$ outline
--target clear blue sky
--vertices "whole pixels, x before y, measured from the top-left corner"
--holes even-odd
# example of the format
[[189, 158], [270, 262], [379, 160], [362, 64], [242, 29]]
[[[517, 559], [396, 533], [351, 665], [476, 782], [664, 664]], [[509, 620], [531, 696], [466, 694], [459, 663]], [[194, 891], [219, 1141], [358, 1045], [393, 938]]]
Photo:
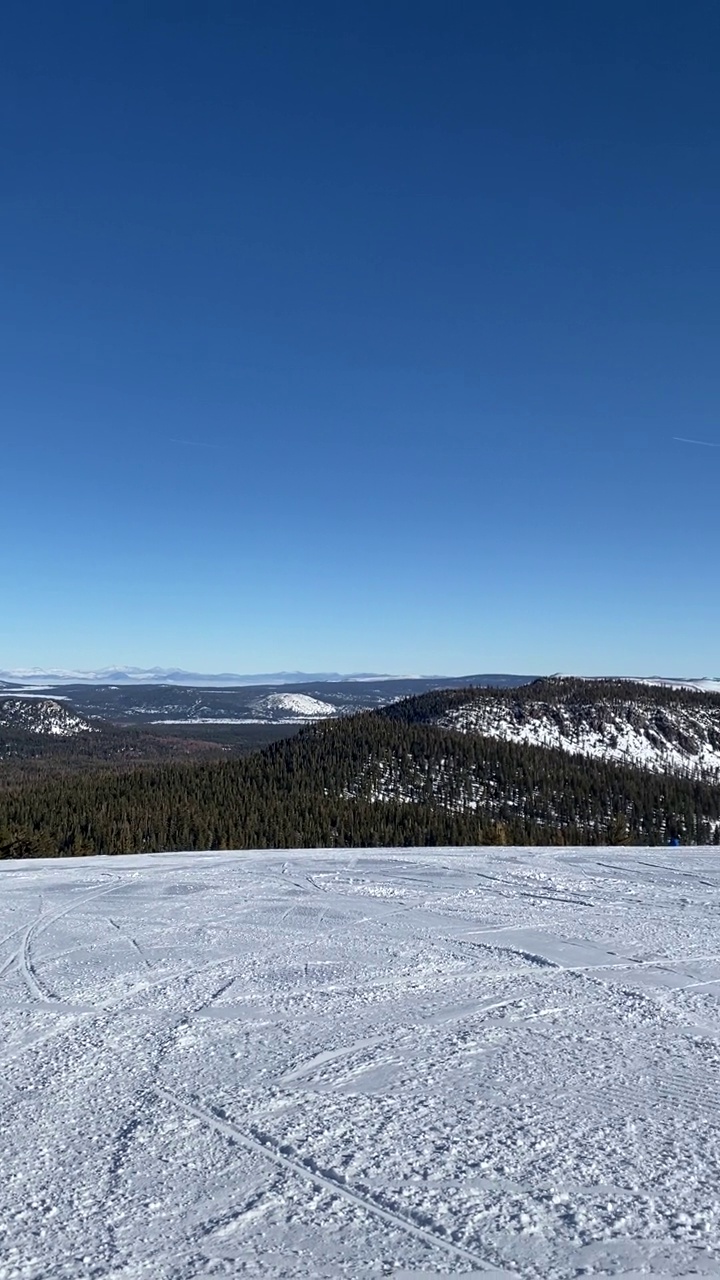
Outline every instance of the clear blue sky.
[[487, 670], [719, 674], [720, 448], [678, 442], [675, 436], [720, 443], [720, 7], [715, 0], [442, 0], [102, 0], [6, 0], [0, 20], [0, 105], [2, 113], [1, 312], [0, 665], [174, 664], [201, 670], [334, 669], [456, 673]]

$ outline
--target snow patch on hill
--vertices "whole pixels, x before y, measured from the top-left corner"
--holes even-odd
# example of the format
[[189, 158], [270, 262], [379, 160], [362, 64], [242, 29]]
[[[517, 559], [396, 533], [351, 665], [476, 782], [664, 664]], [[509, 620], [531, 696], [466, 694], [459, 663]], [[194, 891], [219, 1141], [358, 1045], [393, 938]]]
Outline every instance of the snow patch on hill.
[[189, 717], [170, 718], [166, 716], [153, 722], [157, 724], [231, 724], [240, 725], [281, 724], [296, 725], [300, 723], [309, 723], [337, 716], [350, 708], [343, 706], [337, 706], [306, 694], [273, 693], [254, 700], [247, 704], [247, 715], [211, 715], [206, 707], [201, 707]]
[[453, 729], [517, 743], [555, 749], [657, 772], [681, 774], [713, 781], [720, 779], [720, 709], [646, 706], [634, 702], [621, 706], [591, 703], [581, 707], [541, 702], [508, 703], [488, 700], [476, 701], [450, 711], [438, 719], [437, 723]]
[[96, 726], [60, 702], [53, 699], [33, 697], [28, 699], [15, 697], [0, 699], [0, 726], [19, 729], [40, 735], [48, 735], [62, 737], [70, 737], [80, 733], [96, 731]]
[[330, 717], [338, 714], [338, 708], [332, 704], [305, 694], [295, 693], [274, 693], [258, 699], [251, 704], [253, 711], [259, 715], [269, 718], [277, 718], [278, 715], [289, 714], [296, 718], [311, 719], [321, 719]]
[[715, 678], [679, 679], [654, 677], [650, 678], [641, 678], [641, 683], [672, 688], [694, 690], [699, 692], [720, 694], [720, 679]]

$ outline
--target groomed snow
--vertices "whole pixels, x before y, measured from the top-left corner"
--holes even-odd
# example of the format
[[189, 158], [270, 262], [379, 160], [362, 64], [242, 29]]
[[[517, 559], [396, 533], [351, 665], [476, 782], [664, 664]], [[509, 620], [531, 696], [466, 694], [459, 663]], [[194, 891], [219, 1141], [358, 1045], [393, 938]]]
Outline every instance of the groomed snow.
[[555, 1280], [582, 1275], [720, 1276], [720, 1119], [717, 1102], [720, 1061], [720, 850], [530, 850], [509, 848], [172, 855], [13, 863], [0, 866], [0, 1095], [2, 1126], [0, 1280], [190, 1280], [205, 1276], [338, 1277], [500, 1274]]

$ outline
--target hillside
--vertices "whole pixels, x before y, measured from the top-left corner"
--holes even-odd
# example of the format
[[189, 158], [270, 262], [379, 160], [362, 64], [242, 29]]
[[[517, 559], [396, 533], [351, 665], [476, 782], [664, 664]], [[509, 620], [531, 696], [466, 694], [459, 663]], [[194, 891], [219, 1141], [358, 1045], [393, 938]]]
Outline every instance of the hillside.
[[404, 702], [386, 712], [391, 717], [449, 728], [467, 734], [562, 751], [569, 754], [717, 783], [720, 779], [720, 701], [716, 694], [639, 682], [605, 680], [589, 681], [564, 678], [537, 681], [516, 689], [468, 689], [431, 692]]
[[291, 692], [293, 693], [273, 693], [257, 699], [251, 705], [252, 711], [263, 720], [267, 719], [282, 722], [283, 718], [289, 718], [289, 723], [294, 723], [297, 719], [306, 720], [321, 719], [338, 715], [344, 708], [303, 693]]
[[34, 697], [0, 697], [0, 728], [20, 730], [33, 734], [64, 738], [72, 737], [78, 734], [95, 732], [97, 728], [88, 718], [80, 715], [58, 699]]
[[[7, 857], [24, 853], [121, 852], [185, 849], [344, 846], [588, 843], [664, 843], [675, 834], [685, 843], [717, 843], [720, 839], [720, 788], [698, 777], [667, 774], [571, 752], [469, 732], [443, 721], [473, 704], [474, 690], [429, 694], [371, 712], [325, 720], [248, 757], [201, 763], [171, 763], [44, 781], [29, 778], [0, 792], [0, 829]], [[541, 693], [543, 705], [567, 707], [571, 691], [553, 686], [546, 692], [535, 688], [526, 694], [531, 709]], [[658, 709], [699, 695], [649, 689]], [[605, 710], [599, 706], [596, 719], [602, 724]]]
[[79, 715], [63, 702], [44, 698], [13, 697], [0, 699], [0, 790], [27, 783], [33, 779], [100, 771], [107, 769], [122, 770], [131, 765], [177, 759], [204, 759], [226, 755], [239, 749], [234, 742], [224, 744], [179, 734], [147, 732], [132, 726], [120, 727], [96, 717], [90, 718]]

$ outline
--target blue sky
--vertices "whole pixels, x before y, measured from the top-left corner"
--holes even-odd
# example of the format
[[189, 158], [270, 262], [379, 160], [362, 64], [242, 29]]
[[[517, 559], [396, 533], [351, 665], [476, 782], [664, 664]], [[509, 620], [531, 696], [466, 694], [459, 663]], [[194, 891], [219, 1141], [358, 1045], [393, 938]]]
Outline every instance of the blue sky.
[[720, 675], [718, 585], [720, 449], [677, 441], [677, 435], [720, 444], [719, 387], [720, 8], [713, 2], [462, 0], [364, 0], [360, 3], [148, 0], [6, 3], [0, 23], [3, 186], [0, 202], [1, 665], [173, 664], [201, 670], [557, 671]]

